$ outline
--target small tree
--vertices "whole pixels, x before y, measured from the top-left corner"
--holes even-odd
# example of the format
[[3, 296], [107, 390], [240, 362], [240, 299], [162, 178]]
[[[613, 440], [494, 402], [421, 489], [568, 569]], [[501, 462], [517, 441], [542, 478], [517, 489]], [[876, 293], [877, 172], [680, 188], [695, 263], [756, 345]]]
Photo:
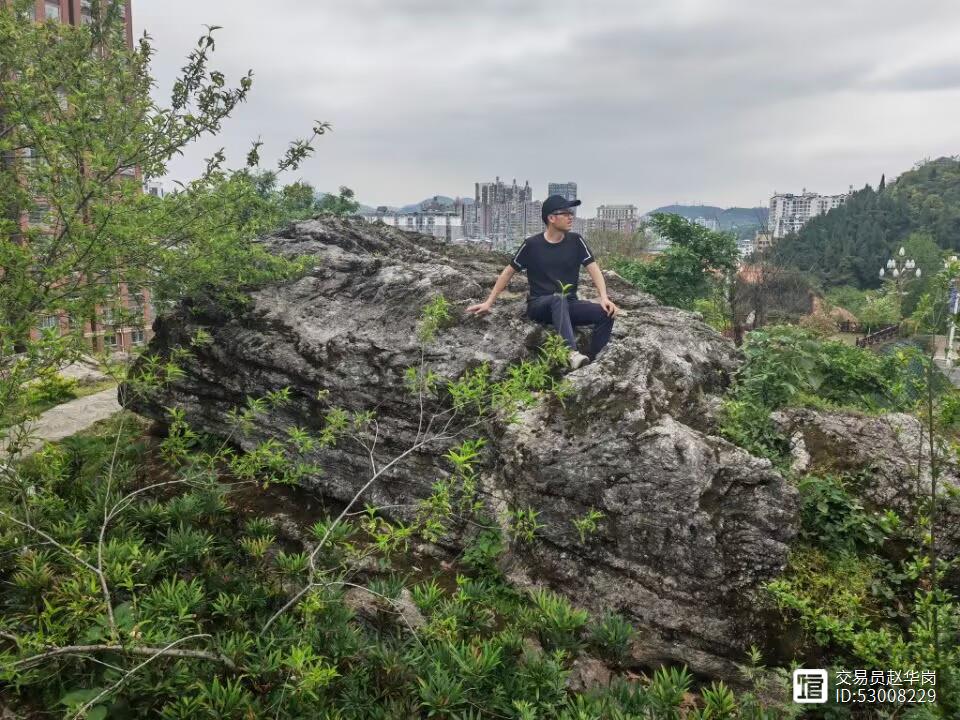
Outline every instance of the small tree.
[[345, 186], [341, 186], [339, 190], [339, 195], [326, 194], [317, 204], [317, 211], [323, 214], [330, 214], [339, 216], [343, 216], [355, 214], [359, 208], [359, 202], [355, 201], [354, 196], [354, 191]]
[[612, 230], [600, 230], [588, 234], [588, 239], [593, 250], [600, 255], [611, 258], [638, 259], [648, 252], [650, 243], [647, 231], [647, 223], [641, 223], [634, 232], [623, 232]]
[[659, 213], [652, 215], [652, 225], [659, 234], [670, 242], [670, 246], [649, 264], [626, 261], [613, 264], [617, 271], [665, 304], [691, 310], [696, 299], [708, 297], [714, 284], [726, 282], [736, 266], [738, 254], [735, 238], [728, 233], [713, 231], [677, 215]]
[[[0, 3], [0, 196], [4, 197], [0, 231], [0, 414], [15, 401], [25, 382], [87, 348], [82, 338], [83, 321], [96, 318], [100, 309], [114, 302], [121, 284], [150, 290], [157, 306], [188, 293], [234, 300], [242, 298], [241, 288], [252, 283], [297, 272], [300, 265], [269, 254], [249, 240], [280, 222], [284, 210], [269, 191], [276, 176], [253, 173], [259, 162], [259, 141], [250, 149], [246, 170], [228, 170], [223, 150], [213, 153], [201, 176], [162, 199], [142, 194], [139, 179], [164, 176], [168, 161], [202, 136], [217, 135], [223, 122], [247, 96], [252, 85], [252, 72], [243, 76], [236, 87], [229, 86], [223, 73], [210, 67], [217, 27], [211, 27], [199, 40], [174, 84], [169, 106], [152, 100], [149, 64], [154, 52], [148, 35], [129, 49], [117, 4], [93, 2], [93, 23], [79, 26], [32, 20], [29, 0]], [[310, 139], [292, 142], [275, 171], [294, 169], [312, 152], [312, 141], [330, 127], [318, 122]], [[74, 330], [63, 337], [55, 331], [37, 340], [35, 330], [43, 317], [71, 318]]]

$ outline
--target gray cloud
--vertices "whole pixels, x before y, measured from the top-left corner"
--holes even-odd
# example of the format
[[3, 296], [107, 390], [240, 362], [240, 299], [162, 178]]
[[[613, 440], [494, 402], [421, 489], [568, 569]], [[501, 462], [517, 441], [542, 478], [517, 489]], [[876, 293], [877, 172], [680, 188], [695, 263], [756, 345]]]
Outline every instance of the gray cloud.
[[946, 90], [960, 90], [960, 60], [909, 67], [876, 79], [876, 88], [881, 89], [915, 91]]
[[323, 190], [349, 184], [366, 203], [403, 204], [434, 194], [472, 194], [473, 182], [498, 176], [530, 181], [541, 198], [548, 180], [577, 179], [588, 209], [603, 202], [633, 202], [644, 210], [675, 200], [744, 205], [763, 204], [773, 190], [809, 188], [835, 192], [905, 170], [922, 157], [960, 153], [960, 132], [952, 120], [960, 109], [960, 52], [951, 32], [960, 18], [960, 6], [932, 0], [890, 4], [851, 0], [788, 5], [746, 0], [597, 0], [592, 3], [492, 0], [355, 0], [351, 3], [312, 3], [300, 0], [135, 1], [134, 25], [152, 33], [158, 50], [153, 67], [162, 87], [168, 86], [204, 23], [220, 25], [216, 63], [234, 77], [253, 67], [256, 79], [250, 101], [226, 124], [219, 142], [204, 142], [171, 165], [171, 177], [187, 178], [198, 171], [203, 156], [222, 143], [239, 163], [250, 139], [262, 135], [268, 152], [281, 153], [285, 141], [307, 131], [315, 118], [332, 121], [335, 131], [318, 142], [316, 155], [298, 173]]

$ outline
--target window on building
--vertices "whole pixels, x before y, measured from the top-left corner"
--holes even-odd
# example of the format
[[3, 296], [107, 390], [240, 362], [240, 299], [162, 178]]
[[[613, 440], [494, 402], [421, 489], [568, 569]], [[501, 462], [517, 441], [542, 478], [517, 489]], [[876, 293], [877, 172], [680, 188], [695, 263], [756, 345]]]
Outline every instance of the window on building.
[[104, 348], [115, 348], [118, 346], [117, 337], [117, 333], [110, 332], [103, 335]]
[[129, 285], [127, 289], [127, 299], [130, 310], [133, 314], [138, 315], [142, 318], [145, 307], [144, 291], [140, 288], [134, 285]]
[[23, 150], [21, 156], [20, 156], [24, 166], [32, 168], [36, 166], [39, 160], [39, 156], [37, 152], [34, 148], [28, 147]]
[[31, 225], [43, 225], [49, 223], [50, 205], [44, 201], [36, 199], [34, 207], [31, 208], [28, 213], [28, 220]]
[[38, 327], [41, 331], [53, 328], [59, 329], [59, 318], [54, 315], [48, 315], [42, 317], [38, 324]]
[[61, 16], [60, 0], [45, 0], [45, 17], [49, 20], [60, 20]]
[[144, 342], [144, 331], [141, 329], [136, 329], [131, 332], [131, 341], [133, 345], [142, 345]]

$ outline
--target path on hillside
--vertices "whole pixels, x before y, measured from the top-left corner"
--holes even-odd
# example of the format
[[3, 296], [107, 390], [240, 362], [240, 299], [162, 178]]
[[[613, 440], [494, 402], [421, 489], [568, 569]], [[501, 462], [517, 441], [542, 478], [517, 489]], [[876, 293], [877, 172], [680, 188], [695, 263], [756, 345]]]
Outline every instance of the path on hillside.
[[[34, 439], [23, 453], [28, 456], [41, 448], [44, 442], [60, 440], [83, 430], [100, 420], [106, 419], [121, 409], [117, 401], [117, 387], [111, 387], [103, 391], [67, 402], [42, 413], [39, 417], [28, 424]], [[0, 460], [5, 459], [8, 444], [7, 440], [3, 440]]]

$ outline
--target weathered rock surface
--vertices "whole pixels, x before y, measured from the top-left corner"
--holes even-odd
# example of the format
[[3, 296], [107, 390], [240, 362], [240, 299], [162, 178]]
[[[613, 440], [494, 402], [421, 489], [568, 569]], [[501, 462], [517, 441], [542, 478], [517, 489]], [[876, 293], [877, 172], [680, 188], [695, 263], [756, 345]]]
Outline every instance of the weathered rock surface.
[[427, 622], [413, 600], [411, 592], [405, 588], [397, 599], [390, 599], [375, 595], [363, 587], [350, 587], [345, 592], [343, 597], [345, 605], [365, 621], [376, 624], [381, 621], [381, 615], [388, 615], [395, 621], [398, 626], [406, 630], [415, 631], [423, 627]]
[[572, 666], [566, 681], [566, 687], [573, 692], [582, 693], [598, 688], [602, 688], [609, 685], [612, 677], [612, 673], [609, 667], [599, 659], [584, 654], [577, 657]]
[[[797, 494], [768, 463], [700, 430], [712, 395], [723, 390], [741, 360], [734, 346], [690, 313], [660, 305], [607, 271], [608, 291], [621, 308], [607, 351], [594, 363], [566, 375], [574, 389], [563, 405], [551, 400], [521, 412], [517, 424], [494, 418], [458, 438], [488, 436], [482, 481], [494, 509], [533, 506], [546, 526], [531, 547], [522, 546], [510, 557], [512, 575], [519, 581], [546, 584], [593, 610], [617, 609], [641, 625], [645, 661], [687, 661], [695, 671], [726, 675], [751, 642], [763, 642], [763, 630], [751, 606], [752, 592], [782, 570], [797, 523]], [[299, 280], [254, 291], [250, 308], [240, 315], [189, 301], [156, 323], [152, 350], [166, 353], [203, 328], [215, 339], [183, 364], [185, 375], [161, 397], [135, 404], [135, 411], [163, 420], [163, 405], [180, 405], [194, 428], [226, 436], [225, 413], [247, 397], [290, 386], [293, 401], [264, 419], [238, 443], [247, 449], [268, 438], [285, 439], [284, 428], [294, 425], [317, 431], [329, 407], [376, 411], [378, 420], [377, 467], [414, 445], [422, 424], [418, 399], [404, 389], [403, 372], [422, 361], [415, 330], [422, 307], [439, 292], [452, 304], [454, 319], [425, 350], [423, 362], [441, 377], [452, 381], [486, 360], [498, 379], [509, 366], [533, 354], [544, 330], [524, 319], [525, 278], [517, 277], [486, 319], [464, 315], [463, 308], [484, 298], [508, 258], [356, 221], [316, 220], [298, 224], [264, 242], [271, 250], [289, 256], [314, 255], [315, 269]], [[450, 471], [442, 456], [451, 443], [434, 443], [408, 455], [371, 486], [363, 501], [381, 505], [407, 505], [429, 494], [431, 482]], [[360, 444], [345, 442], [310, 459], [325, 469], [312, 486], [333, 499], [349, 500], [371, 475], [371, 458]], [[604, 513], [597, 532], [582, 543], [572, 522], [594, 508]], [[450, 432], [461, 432], [472, 418], [455, 417]], [[427, 403], [423, 424], [442, 407]], [[589, 299], [589, 279], [584, 279], [580, 296]]]
[[[916, 512], [918, 504], [931, 494], [931, 482], [929, 440], [917, 418], [903, 413], [889, 413], [879, 417], [852, 412], [828, 412], [809, 409], [784, 409], [770, 416], [779, 431], [789, 438], [794, 471], [846, 473], [855, 476], [856, 495], [871, 510], [892, 509], [908, 518]], [[939, 525], [944, 550], [953, 554], [960, 550], [960, 507], [953, 501], [941, 503]], [[939, 451], [938, 495], [944, 496], [960, 490], [960, 468], [948, 452]]]

